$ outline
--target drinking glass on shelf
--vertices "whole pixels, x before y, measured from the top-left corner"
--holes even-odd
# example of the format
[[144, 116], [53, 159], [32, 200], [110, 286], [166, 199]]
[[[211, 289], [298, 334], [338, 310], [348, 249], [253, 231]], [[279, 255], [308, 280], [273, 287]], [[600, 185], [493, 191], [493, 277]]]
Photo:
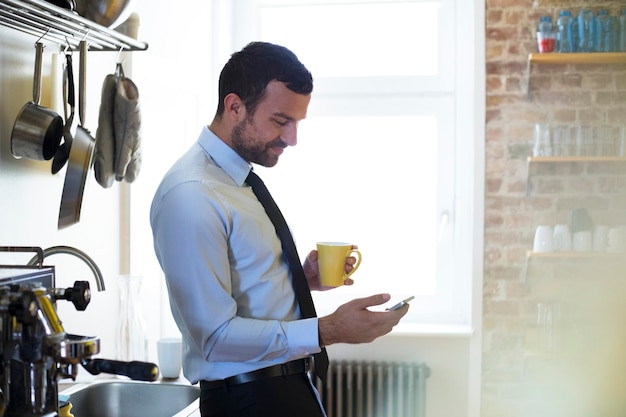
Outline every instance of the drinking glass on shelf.
[[545, 123], [536, 123], [534, 129], [534, 139], [533, 156], [553, 156], [552, 144], [550, 134], [550, 128], [549, 124]]
[[554, 156], [570, 156], [575, 154], [576, 148], [575, 143], [572, 138], [571, 131], [571, 127], [562, 125], [554, 127], [552, 142], [552, 150]]
[[550, 302], [539, 302], [537, 305], [537, 325], [539, 332], [540, 349], [546, 351], [552, 351], [558, 348], [558, 341], [555, 334], [555, 326], [559, 324], [560, 318], [560, 303]]
[[576, 156], [591, 156], [595, 155], [595, 150], [593, 134], [593, 127], [588, 125], [579, 125], [576, 129]]
[[595, 135], [594, 135], [596, 144], [595, 147], [595, 156], [611, 156], [615, 155], [615, 147], [616, 139], [613, 126], [597, 126], [595, 129]]

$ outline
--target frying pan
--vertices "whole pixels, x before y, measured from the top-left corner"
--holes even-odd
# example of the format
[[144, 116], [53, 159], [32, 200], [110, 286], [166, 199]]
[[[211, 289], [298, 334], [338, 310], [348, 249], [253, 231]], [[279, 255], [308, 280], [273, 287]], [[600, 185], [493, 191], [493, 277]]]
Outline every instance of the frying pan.
[[14, 124], [11, 136], [11, 152], [17, 158], [25, 157], [34, 160], [49, 160], [54, 156], [62, 138], [63, 126], [63, 119], [53, 110], [40, 106], [41, 86], [41, 73], [44, 44], [37, 42], [33, 86], [33, 100], [25, 104], [20, 111]]
[[[75, 93], [73, 73], [72, 55], [68, 53], [66, 56], [66, 64], [64, 73], [63, 86], [65, 125], [63, 131], [64, 142], [59, 146], [55, 154], [51, 167], [52, 174], [56, 174], [68, 161], [71, 147], [73, 140], [71, 129], [73, 123], [75, 108]], [[70, 108], [68, 115], [68, 104]]]
[[80, 216], [84, 190], [87, 176], [91, 163], [95, 140], [84, 126], [85, 115], [86, 83], [86, 70], [87, 42], [81, 40], [79, 48], [80, 52], [79, 75], [79, 119], [80, 123], [74, 136], [70, 152], [61, 201], [58, 223], [58, 230], [72, 225], [76, 223], [80, 220]]

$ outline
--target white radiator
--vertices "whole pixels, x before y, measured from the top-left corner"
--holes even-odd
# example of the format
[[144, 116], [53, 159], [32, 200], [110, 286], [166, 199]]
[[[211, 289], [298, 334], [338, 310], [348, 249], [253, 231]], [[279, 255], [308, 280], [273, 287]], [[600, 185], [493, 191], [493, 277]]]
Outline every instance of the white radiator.
[[331, 362], [326, 383], [317, 387], [329, 417], [425, 417], [426, 379], [430, 374], [430, 369], [424, 364], [417, 364], [378, 362]]

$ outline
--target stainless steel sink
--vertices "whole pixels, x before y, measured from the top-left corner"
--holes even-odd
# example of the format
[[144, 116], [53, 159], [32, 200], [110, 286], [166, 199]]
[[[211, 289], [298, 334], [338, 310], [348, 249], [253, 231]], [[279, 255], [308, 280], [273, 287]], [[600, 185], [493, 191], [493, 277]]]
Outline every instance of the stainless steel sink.
[[198, 386], [153, 382], [155, 383], [126, 380], [105, 380], [82, 385], [78, 384], [61, 392], [61, 394], [69, 395], [72, 406], [71, 413], [76, 417], [178, 417], [189, 416], [198, 410], [200, 390]]

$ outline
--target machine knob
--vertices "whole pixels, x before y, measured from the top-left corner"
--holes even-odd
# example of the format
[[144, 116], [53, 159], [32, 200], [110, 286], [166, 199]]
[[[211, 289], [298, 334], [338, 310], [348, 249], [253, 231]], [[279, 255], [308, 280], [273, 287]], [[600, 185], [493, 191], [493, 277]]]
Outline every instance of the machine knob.
[[73, 287], [67, 288], [64, 290], [64, 294], [57, 296], [57, 298], [64, 299], [72, 302], [78, 311], [84, 311], [87, 307], [90, 302], [91, 298], [91, 293], [89, 283], [88, 281], [75, 281]]

